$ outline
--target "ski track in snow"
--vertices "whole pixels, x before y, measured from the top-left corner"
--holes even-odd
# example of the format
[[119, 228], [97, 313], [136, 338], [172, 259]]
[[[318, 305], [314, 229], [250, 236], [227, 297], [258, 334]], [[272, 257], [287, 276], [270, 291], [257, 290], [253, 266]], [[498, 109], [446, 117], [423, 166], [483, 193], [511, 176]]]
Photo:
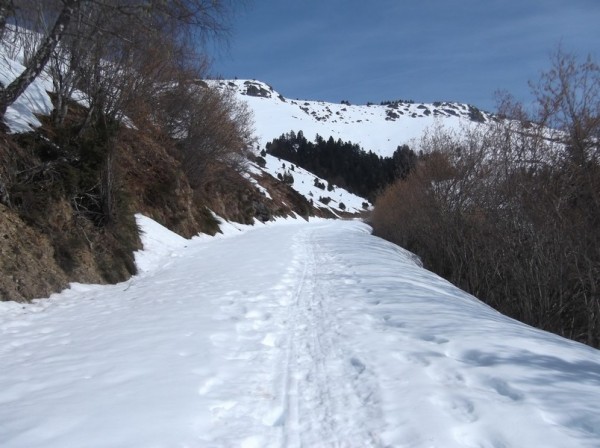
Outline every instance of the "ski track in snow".
[[312, 232], [298, 234], [292, 248], [296, 256], [292, 263], [301, 274], [292, 271], [290, 283], [299, 278], [293, 286], [294, 292], [289, 303], [285, 300], [282, 305], [287, 305], [287, 338], [282, 363], [281, 414], [274, 422], [283, 426], [281, 446], [297, 447], [324, 444], [331, 446], [345, 446], [344, 440], [352, 440], [354, 444], [362, 446], [376, 446], [377, 442], [369, 428], [362, 427], [368, 420], [371, 394], [376, 393], [376, 386], [366, 379], [365, 365], [345, 348], [340, 333], [340, 324], [335, 318], [335, 314], [328, 306], [330, 302], [326, 280], [318, 270], [328, 264], [316, 250], [318, 246], [312, 240]]
[[510, 448], [515, 447], [600, 447], [600, 353], [596, 350], [526, 326], [505, 317], [416, 264], [406, 251], [369, 235], [369, 227], [359, 222], [326, 222], [283, 224], [255, 230], [230, 238], [186, 241], [145, 222], [147, 251], [137, 258], [144, 271], [126, 283], [110, 286], [80, 285], [30, 305], [0, 302], [0, 446], [8, 448], [63, 447], [424, 447]]

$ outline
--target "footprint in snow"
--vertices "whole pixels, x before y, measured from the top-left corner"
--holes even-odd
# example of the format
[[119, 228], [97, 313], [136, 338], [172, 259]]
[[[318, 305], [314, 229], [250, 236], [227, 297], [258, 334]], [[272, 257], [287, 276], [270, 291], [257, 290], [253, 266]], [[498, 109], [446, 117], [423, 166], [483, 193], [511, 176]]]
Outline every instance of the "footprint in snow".
[[449, 340], [445, 338], [427, 334], [425, 335], [421, 335], [417, 338], [423, 341], [430, 342], [438, 344], [444, 344], [449, 342]]
[[396, 319], [391, 315], [383, 315], [383, 320], [386, 326], [397, 328], [402, 328], [406, 327], [406, 324], [397, 319]]
[[350, 363], [359, 375], [363, 373], [365, 371], [366, 367], [364, 363], [357, 358], [354, 357], [350, 359]]
[[477, 421], [479, 417], [476, 413], [474, 403], [464, 397], [448, 395], [450, 396], [434, 396], [430, 401], [435, 405], [459, 421], [465, 423], [471, 423]]
[[229, 346], [231, 342], [234, 338], [230, 335], [227, 333], [214, 333], [209, 336], [210, 339], [214, 346], [218, 347]]
[[209, 408], [214, 415], [214, 416], [219, 418], [223, 416], [225, 413], [233, 408], [237, 405], [236, 401], [231, 400], [229, 401], [223, 401], [210, 406]]
[[233, 290], [223, 294], [227, 297], [233, 297], [237, 298], [241, 297], [245, 295], [245, 291], [235, 290]]
[[401, 361], [406, 362], [420, 366], [426, 367], [430, 365], [430, 362], [423, 356], [418, 354], [401, 352], [392, 352], [391, 355], [392, 357]]
[[241, 322], [237, 322], [235, 325], [236, 333], [240, 335], [243, 334], [250, 333], [255, 331], [255, 326], [253, 321], [245, 321]]
[[259, 310], [248, 310], [245, 315], [244, 317], [247, 319], [263, 320], [267, 320], [271, 318], [271, 314], [267, 312], [263, 312]]
[[209, 391], [215, 387], [223, 382], [220, 378], [216, 377], [210, 377], [205, 381], [203, 385], [198, 388], [198, 394], [202, 396], [206, 395]]
[[438, 366], [432, 367], [427, 371], [427, 375], [434, 380], [437, 381], [446, 386], [460, 386], [465, 384], [465, 378], [460, 373], [450, 370], [445, 367]]
[[481, 435], [476, 430], [475, 432], [464, 427], [457, 427], [452, 430], [454, 437], [458, 443], [462, 446], [490, 448], [508, 448], [510, 445], [506, 443], [500, 435], [491, 433], [486, 434], [485, 439], [481, 440]]
[[279, 406], [275, 406], [263, 416], [262, 421], [266, 426], [276, 427], [277, 426], [281, 426], [284, 424], [286, 416], [286, 411]]
[[267, 333], [261, 342], [264, 345], [270, 347], [276, 347], [280, 345], [280, 341], [279, 338], [275, 335], [271, 333]]
[[354, 285], [362, 283], [360, 279], [351, 278], [347, 278], [343, 280], [343, 283], [347, 285]]
[[500, 379], [496, 378], [491, 378], [484, 382], [500, 395], [509, 399], [513, 401], [519, 401], [523, 399], [523, 394], [510, 386], [504, 381]]

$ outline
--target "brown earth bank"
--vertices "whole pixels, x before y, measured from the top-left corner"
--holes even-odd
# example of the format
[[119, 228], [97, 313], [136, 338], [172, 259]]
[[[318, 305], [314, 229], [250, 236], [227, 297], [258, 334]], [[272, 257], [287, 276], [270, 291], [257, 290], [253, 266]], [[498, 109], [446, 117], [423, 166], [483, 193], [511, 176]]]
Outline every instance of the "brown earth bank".
[[136, 272], [133, 254], [141, 245], [134, 215], [138, 212], [150, 217], [177, 233], [188, 238], [199, 233], [213, 234], [219, 231], [218, 222], [211, 211], [228, 220], [248, 224], [256, 220], [267, 221], [279, 216], [314, 216], [333, 217], [331, 212], [315, 207], [293, 189], [266, 173], [255, 177], [256, 181], [269, 192], [271, 199], [263, 195], [239, 169], [217, 163], [213, 164], [202, 185], [192, 188], [178, 158], [177, 149], [173, 140], [152, 132], [121, 127], [107, 140], [97, 131], [84, 138], [74, 138], [77, 129], [53, 129], [49, 119], [42, 118], [44, 125], [34, 132], [18, 135], [0, 134], [0, 300], [28, 301], [64, 289], [71, 282], [96, 283], [113, 283], [125, 280]]

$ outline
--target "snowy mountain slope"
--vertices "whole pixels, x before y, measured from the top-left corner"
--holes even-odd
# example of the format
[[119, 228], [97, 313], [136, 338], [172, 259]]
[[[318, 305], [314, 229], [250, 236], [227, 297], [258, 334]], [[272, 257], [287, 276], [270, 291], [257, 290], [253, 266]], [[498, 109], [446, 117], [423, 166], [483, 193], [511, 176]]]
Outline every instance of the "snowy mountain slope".
[[[264, 158], [266, 162], [265, 167], [260, 167], [254, 164], [251, 171], [253, 175], [265, 173], [279, 179], [284, 179], [286, 175], [291, 182], [290, 186], [304, 197], [316, 207], [328, 210], [337, 215], [342, 212], [353, 213], [359, 213], [369, 208], [370, 204], [367, 200], [347, 191], [343, 188], [332, 185], [332, 191], [327, 191], [328, 182], [300, 167], [287, 161], [279, 159], [268, 154]], [[265, 190], [264, 194], [269, 194]]]
[[[9, 106], [5, 116], [5, 121], [11, 133], [22, 133], [31, 131], [40, 126], [41, 124], [37, 116], [50, 114], [53, 108], [52, 102], [48, 93], [54, 89], [51, 79], [44, 73], [31, 84], [26, 91], [13, 105]], [[290, 186], [310, 201], [314, 201], [316, 207], [329, 210], [335, 214], [342, 212], [358, 213], [364, 210], [363, 203], [369, 202], [338, 187], [335, 192], [324, 192], [313, 186], [315, 177], [322, 184], [327, 182], [298, 167], [294, 166], [296, 183]], [[23, 70], [23, 66], [17, 61], [2, 53], [0, 57], [0, 82], [7, 85]], [[267, 165], [263, 168], [256, 166], [252, 169], [250, 174], [257, 174], [266, 173], [278, 179], [278, 174], [284, 174], [287, 170], [267, 156]], [[268, 198], [268, 191], [254, 179], [253, 183], [259, 191], [263, 192]], [[320, 197], [332, 199], [326, 205], [319, 202]], [[338, 206], [343, 203], [343, 208]], [[292, 168], [288, 166], [287, 171]]]
[[293, 100], [285, 98], [271, 87], [263, 82], [252, 80], [211, 81], [223, 89], [229, 89], [241, 100], [247, 103], [254, 114], [256, 132], [260, 149], [264, 148], [265, 144], [284, 133], [302, 130], [305, 136], [311, 141], [317, 133], [326, 139], [330, 136], [358, 144], [367, 151], [372, 151], [384, 156], [391, 156], [394, 150], [399, 146], [421, 137], [426, 129], [440, 125], [452, 129], [459, 129], [463, 126], [470, 126], [475, 123], [473, 119], [485, 121], [491, 119], [490, 115], [465, 104], [444, 102], [435, 104], [402, 102], [385, 106], [379, 105], [356, 105], [338, 104], [316, 101]]
[[409, 253], [370, 235], [367, 225], [348, 221], [302, 222], [264, 227], [227, 238], [182, 240], [147, 220], [142, 220], [146, 251], [137, 257], [146, 270], [128, 282], [111, 286], [75, 285], [69, 290], [30, 305], [0, 303], [0, 446], [5, 448], [100, 447], [388, 447], [600, 447], [600, 351], [520, 324], [503, 316], [414, 263]]

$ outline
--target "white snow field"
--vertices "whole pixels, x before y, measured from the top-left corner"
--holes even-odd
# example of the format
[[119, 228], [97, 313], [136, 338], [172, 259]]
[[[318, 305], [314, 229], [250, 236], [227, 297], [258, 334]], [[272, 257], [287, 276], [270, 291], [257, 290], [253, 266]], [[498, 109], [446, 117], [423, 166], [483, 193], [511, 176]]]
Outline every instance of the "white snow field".
[[0, 446], [4, 448], [185, 447], [503, 447], [600, 447], [600, 351], [523, 325], [503, 316], [418, 265], [407, 251], [370, 235], [368, 225], [354, 221], [297, 222], [265, 226], [224, 238], [183, 240], [150, 220], [141, 218], [146, 250], [138, 255], [141, 274], [114, 286], [80, 285], [29, 305], [0, 302]]
[[[366, 151], [370, 151], [383, 156], [391, 156], [399, 145], [408, 144], [415, 149], [418, 142], [425, 132], [440, 127], [457, 132], [476, 124], [470, 119], [471, 108], [468, 104], [443, 102], [431, 103], [400, 102], [390, 105], [350, 105], [308, 100], [285, 98], [265, 82], [254, 80], [222, 80], [211, 82], [223, 89], [231, 90], [239, 101], [245, 102], [253, 113], [255, 121], [255, 133], [260, 149], [264, 148], [266, 143], [288, 132], [302, 130], [305, 137], [312, 142], [317, 134], [326, 139], [330, 137], [358, 144]], [[486, 121], [492, 118], [487, 112], [480, 112], [482, 120]]]
[[[329, 182], [298, 166], [285, 160], [277, 158], [267, 153], [264, 158], [266, 163], [264, 168], [251, 164], [250, 169], [253, 174], [258, 174], [265, 173], [270, 175], [275, 178], [286, 175], [291, 175], [293, 179], [293, 183], [289, 186], [299, 193], [316, 206], [323, 209], [327, 209], [339, 216], [338, 213], [342, 211], [353, 213], [359, 213], [365, 210], [364, 204], [368, 205], [370, 204], [367, 199], [360, 197], [338, 186], [332, 185], [332, 192], [315, 186], [315, 179], [325, 187]], [[325, 197], [325, 202], [320, 201]]]

